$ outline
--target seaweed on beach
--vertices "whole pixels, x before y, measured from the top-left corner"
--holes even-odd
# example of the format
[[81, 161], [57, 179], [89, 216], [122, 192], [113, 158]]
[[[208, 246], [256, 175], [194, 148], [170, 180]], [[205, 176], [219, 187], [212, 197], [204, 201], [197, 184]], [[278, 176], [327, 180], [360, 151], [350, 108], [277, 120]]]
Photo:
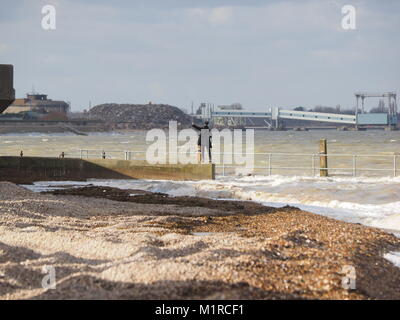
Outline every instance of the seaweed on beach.
[[[122, 189], [110, 187], [94, 186], [84, 186], [86, 187], [62, 189], [43, 192], [55, 195], [69, 195], [109, 199], [115, 201], [130, 202], [146, 204], [151, 204], [174, 205], [186, 207], [199, 207], [223, 210], [230, 214], [232, 213], [251, 214], [262, 214], [275, 212], [277, 209], [253, 202], [247, 201], [221, 200], [217, 200], [199, 197], [181, 196], [173, 197], [163, 193], [155, 193], [147, 191], [132, 189]], [[291, 207], [287, 206], [278, 210], [280, 211], [293, 209]]]

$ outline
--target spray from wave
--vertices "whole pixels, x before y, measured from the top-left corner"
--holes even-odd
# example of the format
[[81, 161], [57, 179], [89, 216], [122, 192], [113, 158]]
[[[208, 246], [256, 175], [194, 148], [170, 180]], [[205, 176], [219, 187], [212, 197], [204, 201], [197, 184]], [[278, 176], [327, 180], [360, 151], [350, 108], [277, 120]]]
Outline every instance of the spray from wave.
[[[256, 201], [269, 206], [279, 207], [286, 205], [296, 206], [304, 210], [349, 222], [360, 223], [370, 226], [378, 227], [400, 232], [400, 178], [367, 178], [357, 177], [326, 178], [295, 176], [291, 177], [283, 176], [254, 176], [241, 178], [225, 177], [217, 180], [197, 181], [132, 180], [91, 180], [83, 185], [90, 183], [95, 185], [116, 187], [126, 189], [138, 189], [166, 193], [172, 196], [192, 196], [207, 197], [215, 199], [230, 199]], [[68, 184], [65, 182], [40, 182], [31, 187], [36, 191], [43, 190], [50, 186], [55, 187], [59, 184]]]

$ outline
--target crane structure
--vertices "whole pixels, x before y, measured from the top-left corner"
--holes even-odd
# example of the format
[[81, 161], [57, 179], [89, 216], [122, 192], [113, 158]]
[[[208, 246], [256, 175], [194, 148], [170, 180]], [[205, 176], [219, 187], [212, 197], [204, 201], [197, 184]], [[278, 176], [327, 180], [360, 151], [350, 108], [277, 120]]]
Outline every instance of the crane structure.
[[[397, 112], [398, 114], [397, 105], [397, 96], [396, 92], [355, 92], [356, 101], [355, 114], [357, 118], [359, 114], [359, 100], [361, 100], [361, 114], [365, 114], [364, 106], [366, 98], [387, 98], [388, 104], [387, 114], [388, 118], [388, 126], [396, 126], [397, 122]], [[361, 119], [366, 117], [365, 116], [361, 116]]]
[[[355, 95], [357, 100], [354, 115], [350, 114], [326, 113], [305, 111], [287, 110], [276, 107], [263, 111], [237, 110], [215, 110], [211, 104], [202, 104], [201, 110], [201, 114], [197, 116], [205, 120], [213, 121], [215, 119], [227, 118], [231, 119], [238, 118], [262, 118], [270, 120], [269, 127], [274, 122], [277, 128], [280, 119], [289, 119], [324, 122], [353, 125], [357, 128], [360, 126], [387, 126], [390, 128], [396, 128], [397, 124], [397, 96], [395, 92], [376, 93], [358, 92]], [[383, 97], [388, 98], [389, 107], [387, 112], [383, 113], [365, 113], [364, 106], [364, 100], [371, 97]], [[361, 114], [359, 111], [359, 98], [361, 101]]]

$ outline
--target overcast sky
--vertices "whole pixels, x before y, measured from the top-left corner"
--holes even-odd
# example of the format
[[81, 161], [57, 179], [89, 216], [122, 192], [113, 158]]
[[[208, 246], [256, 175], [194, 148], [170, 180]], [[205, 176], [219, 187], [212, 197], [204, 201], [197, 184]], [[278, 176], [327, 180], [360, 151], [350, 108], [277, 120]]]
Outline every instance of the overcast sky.
[[[303, 0], [288, 1], [248, 0], [152, 0], [143, 1], [25, 0], [0, 0], [0, 63], [12, 63], [15, 69], [15, 86], [17, 97], [22, 97], [34, 87], [35, 91], [49, 94], [49, 98], [71, 101], [73, 110], [81, 110], [88, 107], [89, 101], [94, 105], [107, 102], [126, 103], [166, 103], [190, 110], [192, 100], [196, 106], [203, 101], [218, 104], [242, 103], [246, 109], [260, 110], [273, 106], [292, 108], [298, 106], [312, 107], [317, 105], [353, 107], [355, 103], [354, 91], [399, 91], [400, 51], [399, 35], [400, 29], [400, 1], [394, 0]], [[343, 30], [341, 26], [342, 14], [341, 9], [344, 4], [353, 5], [357, 11], [356, 30]], [[47, 31], [42, 28], [42, 6], [52, 4], [56, 9], [56, 30]], [[379, 100], [371, 100], [366, 106], [375, 107]]]

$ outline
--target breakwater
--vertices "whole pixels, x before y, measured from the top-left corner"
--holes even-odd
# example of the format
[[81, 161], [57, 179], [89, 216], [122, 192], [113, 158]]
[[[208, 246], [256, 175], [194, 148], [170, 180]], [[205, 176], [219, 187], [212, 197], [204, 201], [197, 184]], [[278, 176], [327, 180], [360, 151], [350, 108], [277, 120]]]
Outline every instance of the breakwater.
[[0, 158], [0, 180], [18, 183], [31, 183], [35, 181], [55, 180], [62, 181], [71, 180], [80, 181], [84, 181], [88, 179], [146, 179], [169, 180], [193, 180], [214, 179], [215, 175], [215, 166], [212, 164], [162, 164], [150, 165], [146, 161], [136, 160], [87, 159], [60, 158], [38, 157], [11, 157], [5, 156]]

